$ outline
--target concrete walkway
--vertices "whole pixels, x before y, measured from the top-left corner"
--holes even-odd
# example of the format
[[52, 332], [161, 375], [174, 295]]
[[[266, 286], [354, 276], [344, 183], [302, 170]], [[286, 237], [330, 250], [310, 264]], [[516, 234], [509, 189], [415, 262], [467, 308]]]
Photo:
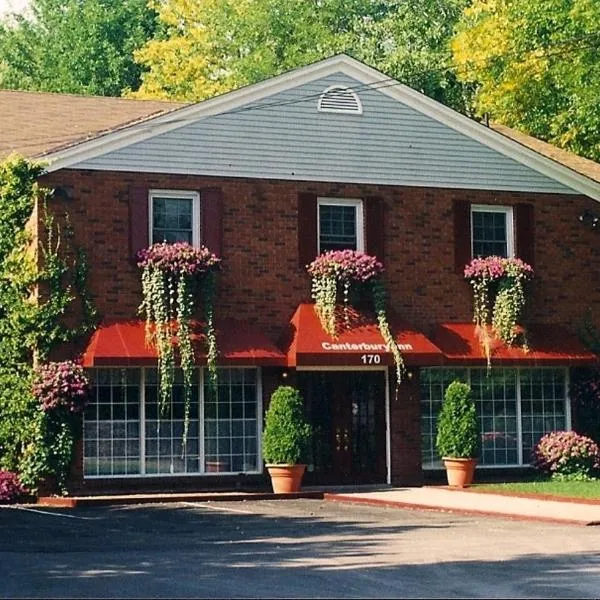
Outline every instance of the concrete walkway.
[[425, 486], [421, 487], [349, 488], [307, 488], [296, 494], [277, 494], [262, 492], [212, 492], [190, 493], [158, 493], [100, 496], [60, 497], [45, 497], [38, 499], [38, 506], [70, 508], [78, 506], [89, 506], [175, 502], [214, 502], [309, 498], [340, 502], [359, 503], [416, 510], [430, 510], [475, 515], [480, 515], [581, 525], [600, 525], [600, 500], [595, 502], [583, 500], [579, 501], [520, 497], [448, 488], [444, 486]]
[[324, 499], [335, 501], [357, 502], [409, 509], [430, 510], [504, 517], [531, 520], [584, 525], [600, 525], [600, 499], [596, 502], [565, 500], [553, 500], [478, 492], [434, 486], [405, 488], [391, 488], [384, 490], [346, 493], [342, 492], [324, 493]]

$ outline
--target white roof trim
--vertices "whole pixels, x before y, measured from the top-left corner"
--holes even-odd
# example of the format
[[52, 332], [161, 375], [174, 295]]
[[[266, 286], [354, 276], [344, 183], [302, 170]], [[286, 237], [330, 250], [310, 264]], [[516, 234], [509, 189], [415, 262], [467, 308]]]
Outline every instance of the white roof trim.
[[50, 163], [47, 169], [50, 172], [65, 168], [71, 168], [82, 162], [189, 124], [206, 117], [233, 110], [251, 102], [256, 102], [275, 94], [336, 73], [341, 72], [373, 88], [472, 139], [576, 191], [600, 202], [600, 183], [574, 171], [459, 113], [366, 65], [346, 55], [341, 54], [324, 60], [190, 106], [182, 108], [128, 127], [105, 134], [44, 157]]

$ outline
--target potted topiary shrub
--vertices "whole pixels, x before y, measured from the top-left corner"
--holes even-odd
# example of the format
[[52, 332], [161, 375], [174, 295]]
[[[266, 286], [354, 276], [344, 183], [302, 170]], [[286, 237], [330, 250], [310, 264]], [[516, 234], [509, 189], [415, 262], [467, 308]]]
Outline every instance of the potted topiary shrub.
[[449, 486], [462, 488], [468, 486], [473, 482], [475, 468], [477, 461], [479, 435], [475, 403], [472, 398], [470, 386], [462, 382], [456, 380], [450, 383], [446, 390], [442, 406], [437, 418], [436, 448], [445, 465]]
[[306, 466], [305, 461], [312, 432], [312, 428], [305, 418], [302, 398], [298, 390], [290, 386], [280, 386], [273, 392], [266, 414], [262, 442], [262, 452], [270, 477], [274, 493], [287, 493], [299, 491]]

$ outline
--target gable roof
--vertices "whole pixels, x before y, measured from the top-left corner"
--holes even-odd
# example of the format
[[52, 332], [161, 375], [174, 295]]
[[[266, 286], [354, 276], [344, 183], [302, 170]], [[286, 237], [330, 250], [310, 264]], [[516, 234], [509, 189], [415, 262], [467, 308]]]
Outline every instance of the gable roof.
[[493, 130], [515, 141], [556, 162], [568, 167], [580, 174], [600, 183], [600, 164], [591, 160], [557, 147], [551, 144], [513, 129], [501, 124], [492, 122], [490, 126]]
[[86, 96], [40, 92], [0, 90], [0, 159], [13, 152], [17, 152], [29, 158], [40, 158], [48, 154], [146, 119], [168, 112], [185, 105], [181, 103], [124, 99], [120, 98]]
[[[35, 153], [23, 152], [30, 156], [44, 156], [49, 162], [49, 171], [65, 168], [76, 168], [83, 164], [93, 164], [94, 159], [212, 117], [252, 109], [269, 108], [271, 96], [341, 72], [359, 82], [358, 90], [375, 90], [470, 139], [556, 182], [557, 187], [586, 195], [600, 201], [600, 165], [500, 125], [492, 124], [488, 127], [453, 110], [358, 61], [342, 54], [318, 62], [196, 104], [129, 100], [124, 99], [73, 97], [55, 94], [37, 94], [43, 104], [48, 96], [52, 104], [73, 105], [89, 101], [89, 110], [95, 114], [95, 120], [90, 121], [89, 114], [78, 113], [83, 119], [67, 119], [73, 121], [72, 127], [65, 127], [65, 108], [44, 108], [42, 113], [48, 116], [49, 120]], [[35, 136], [13, 131], [12, 149], [35, 146]], [[9, 132], [0, 133], [0, 151], [8, 145]], [[15, 116], [16, 128], [28, 120]], [[0, 111], [2, 108], [2, 92], [0, 92]], [[25, 92], [11, 92], [15, 94], [32, 94]], [[36, 114], [34, 109], [27, 115]]]

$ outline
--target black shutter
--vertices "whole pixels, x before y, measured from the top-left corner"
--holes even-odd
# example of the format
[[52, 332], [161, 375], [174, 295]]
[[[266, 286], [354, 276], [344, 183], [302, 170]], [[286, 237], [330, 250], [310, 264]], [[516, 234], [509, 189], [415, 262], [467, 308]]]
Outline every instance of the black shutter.
[[365, 247], [366, 251], [369, 255], [376, 256], [379, 261], [384, 263], [385, 259], [384, 251], [385, 247], [385, 241], [384, 228], [385, 220], [384, 215], [385, 203], [383, 197], [366, 197], [365, 202], [366, 225], [365, 229], [366, 239]]
[[223, 238], [223, 195], [222, 190], [211, 188], [200, 191], [201, 234], [200, 236], [201, 244], [205, 246], [212, 252], [221, 258], [223, 249], [222, 236]]
[[305, 193], [303, 192], [298, 194], [298, 255], [300, 267], [304, 269], [307, 265], [313, 261], [317, 255], [318, 248], [317, 231], [317, 196], [312, 193]]
[[534, 267], [535, 259], [535, 232], [534, 209], [533, 204], [521, 203], [516, 205], [515, 209], [516, 217], [516, 256]]
[[129, 191], [129, 231], [130, 257], [135, 262], [138, 251], [147, 247], [149, 243], [149, 203], [148, 188], [132, 187]]
[[454, 236], [454, 248], [455, 270], [457, 274], [463, 274], [465, 266], [471, 261], [472, 256], [471, 235], [471, 206], [468, 201], [460, 200], [455, 200], [453, 204]]

